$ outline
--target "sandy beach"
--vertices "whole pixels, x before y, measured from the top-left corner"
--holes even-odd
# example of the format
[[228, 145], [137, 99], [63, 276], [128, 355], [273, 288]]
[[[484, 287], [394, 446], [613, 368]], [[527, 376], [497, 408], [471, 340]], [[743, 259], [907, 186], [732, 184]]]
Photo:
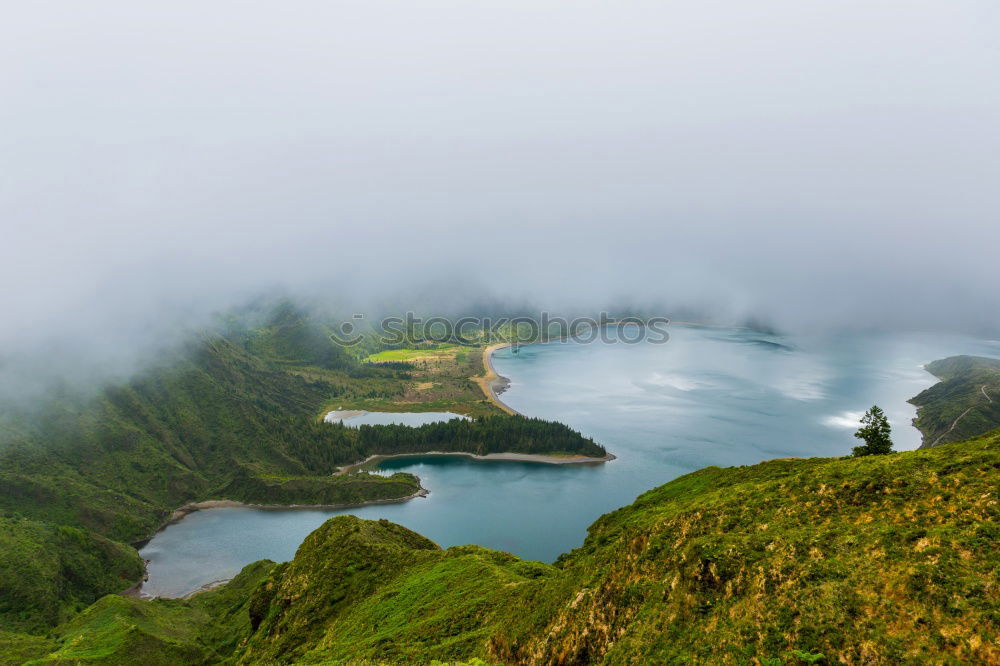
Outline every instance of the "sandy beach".
[[356, 503], [336, 504], [252, 504], [223, 499], [217, 500], [209, 500], [188, 504], [176, 509], [159, 529], [158, 531], [181, 520], [188, 515], [199, 510], [218, 508], [248, 508], [268, 510], [313, 509], [336, 510], [354, 508], [377, 504], [387, 504], [404, 502], [414, 498], [426, 496], [430, 491], [421, 487], [418, 491], [410, 495], [398, 498], [370, 500]]
[[512, 345], [509, 343], [497, 343], [486, 347], [483, 351], [483, 364], [485, 372], [484, 376], [472, 378], [480, 387], [487, 399], [502, 410], [511, 415], [519, 415], [518, 412], [500, 400], [499, 395], [509, 387], [510, 380], [497, 374], [492, 363], [492, 353], [498, 350]]
[[327, 413], [324, 417], [324, 421], [331, 423], [341, 422], [362, 416], [369, 413], [363, 410], [334, 410]]
[[617, 459], [614, 455], [610, 453], [602, 457], [592, 457], [568, 455], [564, 456], [517, 453], [508, 452], [479, 455], [466, 452], [448, 452], [430, 451], [432, 452], [395, 454], [387, 455], [373, 455], [360, 462], [340, 468], [337, 474], [345, 474], [371, 463], [389, 459], [435, 456], [446, 457], [462, 457], [480, 461], [504, 461], [527, 462], [561, 465], [568, 464], [587, 464], [602, 463]]

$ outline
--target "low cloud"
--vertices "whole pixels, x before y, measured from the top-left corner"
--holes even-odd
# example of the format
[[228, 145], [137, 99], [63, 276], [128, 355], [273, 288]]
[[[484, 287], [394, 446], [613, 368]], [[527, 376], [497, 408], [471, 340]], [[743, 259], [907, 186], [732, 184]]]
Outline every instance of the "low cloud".
[[1000, 21], [995, 2], [855, 1], [821, 4], [779, 0], [754, 3], [443, 2], [369, 2], [99, 3], [59, 8], [28, 2], [8, 10], [0, 30], [0, 212], [4, 374], [43, 361], [38, 370], [59, 375], [73, 359], [88, 372], [128, 371], [157, 348], [209, 320], [211, 313], [275, 289], [330, 308], [461, 307], [468, 303], [506, 303], [561, 310], [628, 304], [666, 310], [693, 309], [725, 322], [755, 317], [789, 330], [857, 326], [997, 331], [1000, 219], [1000, 52], [995, 44]]

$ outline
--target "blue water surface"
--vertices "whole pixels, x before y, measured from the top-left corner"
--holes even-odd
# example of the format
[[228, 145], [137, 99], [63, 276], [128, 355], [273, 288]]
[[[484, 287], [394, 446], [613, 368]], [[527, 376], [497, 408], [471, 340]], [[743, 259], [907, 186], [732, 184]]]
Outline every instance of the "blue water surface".
[[381, 470], [414, 472], [432, 494], [405, 503], [377, 505], [341, 511], [228, 508], [199, 511], [161, 532], [140, 552], [149, 560], [149, 580], [144, 589], [148, 594], [178, 596], [215, 580], [231, 577], [247, 564], [262, 558], [289, 560], [305, 536], [334, 514], [349, 513], [366, 518], [388, 518], [423, 534], [445, 547], [473, 543], [547, 562], [582, 543], [588, 526], [601, 514], [632, 502], [640, 493], [701, 467], [752, 464], [770, 458], [847, 455], [857, 441], [851, 436], [864, 409], [877, 402], [891, 419], [897, 450], [917, 449], [921, 435], [909, 424], [916, 411], [905, 401], [937, 381], [921, 368], [929, 361], [960, 353], [1000, 357], [1000, 343], [958, 335], [861, 333], [808, 337], [775, 336], [743, 329], [674, 326], [668, 344], [551, 343], [523, 346], [516, 355], [503, 349], [494, 356], [495, 369], [512, 381], [502, 400], [526, 415], [563, 421], [606, 446], [619, 459], [605, 464], [573, 466], [426, 457], [383, 461]]

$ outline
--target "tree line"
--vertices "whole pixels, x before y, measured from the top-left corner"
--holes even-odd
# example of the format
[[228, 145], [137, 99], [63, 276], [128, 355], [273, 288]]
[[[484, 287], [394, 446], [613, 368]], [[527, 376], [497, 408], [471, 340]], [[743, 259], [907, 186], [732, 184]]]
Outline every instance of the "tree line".
[[536, 454], [569, 454], [597, 457], [606, 455], [606, 448], [561, 423], [520, 416], [498, 415], [471, 420], [457, 419], [414, 427], [401, 425], [365, 425], [354, 427], [340, 423], [286, 423], [297, 432], [282, 432], [280, 440], [286, 442], [288, 455], [299, 461], [312, 472], [331, 472], [341, 466], [353, 463], [373, 455], [428, 452], [433, 451], [464, 452], [480, 455], [505, 452]]

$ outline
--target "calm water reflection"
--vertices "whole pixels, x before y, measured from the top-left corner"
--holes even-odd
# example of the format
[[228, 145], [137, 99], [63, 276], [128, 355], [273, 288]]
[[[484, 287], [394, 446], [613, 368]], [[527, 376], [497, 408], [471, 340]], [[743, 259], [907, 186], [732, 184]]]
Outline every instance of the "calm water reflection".
[[844, 335], [826, 338], [794, 338], [767, 336], [744, 330], [674, 327], [669, 344], [547, 344], [522, 347], [518, 355], [503, 350], [494, 357], [497, 371], [513, 380], [503, 399], [524, 414], [563, 421], [605, 445], [620, 458], [608, 464], [583, 467], [434, 458], [408, 458], [382, 462], [381, 470], [417, 473], [431, 495], [402, 504], [380, 505], [345, 511], [219, 509], [197, 512], [157, 535], [141, 553], [150, 560], [148, 594], [180, 595], [213, 580], [230, 577], [246, 564], [261, 558], [289, 560], [304, 537], [330, 516], [348, 512], [366, 518], [387, 518], [422, 533], [443, 546], [475, 543], [547, 562], [581, 543], [588, 525], [601, 514], [633, 501], [642, 492], [702, 466], [751, 464], [774, 457], [846, 455], [856, 443], [852, 435], [861, 412], [875, 402], [884, 408], [892, 422], [897, 449], [913, 449], [919, 445], [919, 433], [909, 425], [915, 412], [905, 401], [936, 381], [920, 367], [931, 360], [960, 353], [1000, 356], [999, 343], [958, 336], [928, 335]]

